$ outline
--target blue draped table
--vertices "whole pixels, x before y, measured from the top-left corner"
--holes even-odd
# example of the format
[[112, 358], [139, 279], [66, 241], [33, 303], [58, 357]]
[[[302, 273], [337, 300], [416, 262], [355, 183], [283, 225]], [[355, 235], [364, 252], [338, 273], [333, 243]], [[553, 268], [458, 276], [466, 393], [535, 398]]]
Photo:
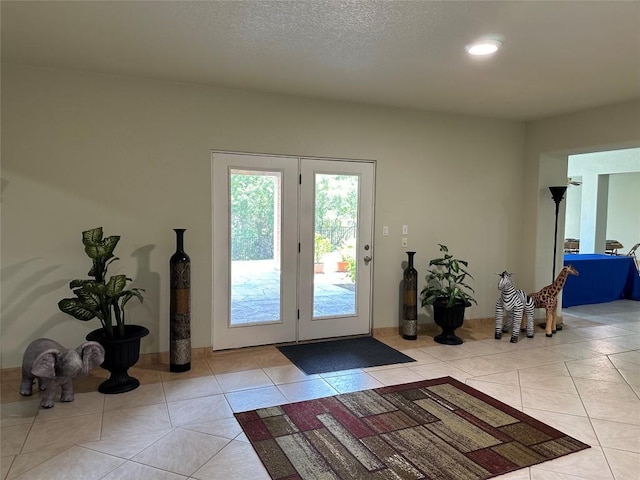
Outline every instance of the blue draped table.
[[640, 300], [640, 276], [637, 271], [633, 257], [598, 254], [564, 254], [564, 265], [571, 265], [579, 272], [579, 276], [569, 275], [562, 292], [562, 308], [578, 305], [601, 303], [622, 299]]

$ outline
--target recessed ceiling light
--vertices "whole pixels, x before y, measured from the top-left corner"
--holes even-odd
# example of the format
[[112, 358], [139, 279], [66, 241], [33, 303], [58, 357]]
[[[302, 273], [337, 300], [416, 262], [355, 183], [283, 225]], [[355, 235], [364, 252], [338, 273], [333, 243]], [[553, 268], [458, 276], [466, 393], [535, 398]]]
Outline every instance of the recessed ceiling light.
[[501, 41], [490, 39], [484, 39], [486, 40], [481, 40], [468, 45], [465, 48], [467, 52], [471, 55], [478, 56], [489, 55], [496, 52], [502, 45]]

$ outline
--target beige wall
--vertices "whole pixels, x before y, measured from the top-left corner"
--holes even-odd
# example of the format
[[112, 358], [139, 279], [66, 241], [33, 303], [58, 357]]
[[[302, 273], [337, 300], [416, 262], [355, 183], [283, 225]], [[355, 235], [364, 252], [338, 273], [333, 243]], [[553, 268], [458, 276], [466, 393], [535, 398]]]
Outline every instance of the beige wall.
[[[406, 255], [400, 243], [400, 225], [410, 224], [409, 248], [417, 250], [416, 263], [422, 285], [427, 260], [437, 254], [437, 243], [446, 243], [455, 255], [469, 260], [479, 305], [470, 309], [467, 318], [492, 318], [496, 295], [496, 272], [507, 269], [518, 273], [518, 281], [528, 282], [536, 254], [523, 255], [523, 251], [535, 252], [536, 222], [521, 222], [521, 211], [536, 213], [538, 181], [531, 179], [535, 154], [549, 150], [543, 138], [529, 145], [524, 163], [525, 127], [523, 123], [331, 102], [153, 81], [10, 65], [2, 65], [2, 207], [1, 253], [2, 269], [1, 368], [19, 366], [23, 350], [31, 340], [45, 335], [70, 346], [81, 342], [88, 331], [98, 327], [97, 319], [85, 324], [59, 312], [55, 303], [69, 294], [68, 280], [85, 276], [90, 266], [81, 248], [80, 231], [102, 225], [107, 234], [122, 234], [117, 272], [131, 275], [147, 292], [146, 302], [131, 309], [132, 318], [152, 331], [142, 342], [143, 352], [168, 351], [168, 261], [175, 248], [173, 228], [186, 227], [185, 246], [192, 260], [192, 346], [211, 346], [211, 250], [211, 215], [210, 158], [212, 149], [329, 157], [377, 160], [374, 304], [374, 328], [398, 325], [398, 288]], [[390, 226], [390, 236], [381, 236], [382, 224]], [[613, 116], [606, 128], [612, 130], [619, 121]], [[544, 132], [546, 125], [533, 126]]]

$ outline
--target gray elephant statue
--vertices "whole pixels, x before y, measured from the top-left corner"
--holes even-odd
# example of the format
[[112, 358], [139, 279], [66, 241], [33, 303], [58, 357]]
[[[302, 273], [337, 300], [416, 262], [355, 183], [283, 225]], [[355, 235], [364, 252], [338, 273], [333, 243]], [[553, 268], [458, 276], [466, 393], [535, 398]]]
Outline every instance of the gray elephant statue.
[[50, 408], [54, 406], [54, 400], [59, 385], [61, 389], [60, 401], [65, 402], [74, 401], [73, 382], [74, 377], [88, 374], [91, 369], [101, 364], [104, 360], [105, 350], [99, 343], [91, 341], [83, 343], [75, 349], [67, 349], [54, 340], [41, 338], [33, 341], [26, 349], [23, 358], [20, 394], [26, 396], [32, 395], [34, 379], [38, 380], [39, 389], [42, 393], [40, 407], [45, 408]]

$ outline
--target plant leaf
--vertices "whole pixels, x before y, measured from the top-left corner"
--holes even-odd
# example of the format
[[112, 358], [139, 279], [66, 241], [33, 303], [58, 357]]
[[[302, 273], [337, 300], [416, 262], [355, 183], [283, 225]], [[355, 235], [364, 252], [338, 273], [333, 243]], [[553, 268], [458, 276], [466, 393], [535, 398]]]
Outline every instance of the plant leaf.
[[135, 288], [125, 292], [122, 302], [122, 306], [123, 310], [126, 304], [131, 298], [135, 297], [141, 302], [139, 303], [143, 303], [143, 296], [141, 292], [145, 291], [144, 290], [136, 288]]
[[82, 288], [78, 288], [73, 291], [77, 296], [82, 303], [88, 307], [94, 310], [98, 310], [100, 306], [100, 299], [99, 295]]
[[113, 256], [113, 252], [121, 236], [110, 236], [99, 242], [85, 245], [85, 251], [90, 258], [94, 260], [100, 260], [105, 261]]
[[103, 232], [102, 227], [98, 227], [93, 229], [82, 232], [82, 237], [83, 237], [82, 241], [85, 246], [97, 243], [101, 241], [103, 236]]
[[70, 315], [80, 320], [85, 321], [91, 320], [97, 316], [95, 311], [85, 304], [80, 300], [76, 298], [65, 298], [58, 302], [58, 306], [61, 311]]
[[82, 279], [75, 279], [71, 281], [69, 285], [70, 289], [74, 289], [79, 287], [83, 287], [88, 284], [94, 283], [96, 282], [92, 280]]
[[102, 245], [104, 249], [104, 258], [111, 258], [116, 247], [121, 237], [119, 236], [109, 236], [103, 240]]
[[126, 287], [127, 279], [125, 275], [115, 275], [111, 277], [106, 285], [106, 295], [110, 297], [115, 297], [121, 294], [125, 287]]
[[89, 292], [94, 293], [98, 295], [106, 295], [106, 291], [107, 289], [105, 284], [99, 283], [94, 281], [90, 281], [83, 285], [83, 288]]

